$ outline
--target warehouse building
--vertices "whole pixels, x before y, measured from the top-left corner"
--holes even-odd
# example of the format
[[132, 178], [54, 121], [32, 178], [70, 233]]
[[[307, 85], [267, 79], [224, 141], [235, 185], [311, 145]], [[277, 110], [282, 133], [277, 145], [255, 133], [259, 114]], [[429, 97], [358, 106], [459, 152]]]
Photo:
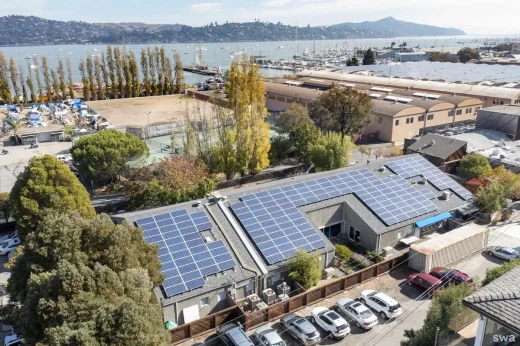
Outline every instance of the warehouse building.
[[482, 86], [460, 83], [441, 82], [437, 81], [421, 80], [393, 77], [368, 76], [350, 73], [331, 72], [323, 71], [304, 71], [297, 73], [297, 77], [306, 77], [315, 79], [324, 80], [354, 84], [358, 83], [391, 88], [395, 89], [412, 90], [416, 92], [437, 93], [449, 95], [456, 95], [472, 97], [480, 99], [483, 103], [482, 107], [490, 107], [494, 105], [515, 104], [520, 103], [520, 89], [515, 89], [500, 87], [494, 87]]
[[494, 130], [505, 134], [514, 141], [519, 140], [520, 138], [520, 105], [506, 105], [502, 106], [497, 106], [484, 109], [478, 111], [476, 125], [476, 129]]
[[269, 288], [280, 294], [279, 286], [286, 282], [291, 285], [287, 270], [287, 262], [300, 249], [319, 256], [320, 270], [329, 267], [335, 255], [333, 242], [335, 238], [341, 238], [365, 248], [387, 254], [400, 242], [409, 243], [419, 238], [424, 230], [442, 226], [442, 221], [450, 218], [456, 210], [468, 204], [474, 196], [419, 155], [390, 158], [341, 169], [245, 187], [226, 196], [215, 193], [205, 201], [194, 201], [173, 206], [121, 214], [112, 217], [116, 223], [127, 221], [143, 228], [145, 240], [159, 246], [159, 258], [163, 266], [162, 271], [166, 278], [162, 286], [154, 290], [163, 307], [164, 319], [182, 324], [222, 309], [253, 294], [264, 297], [263, 292]]

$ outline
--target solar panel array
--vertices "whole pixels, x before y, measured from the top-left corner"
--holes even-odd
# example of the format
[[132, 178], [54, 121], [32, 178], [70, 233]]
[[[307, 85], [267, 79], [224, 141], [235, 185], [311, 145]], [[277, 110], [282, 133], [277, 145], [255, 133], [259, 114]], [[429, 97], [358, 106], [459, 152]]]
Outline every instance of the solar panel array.
[[395, 161], [386, 164], [390, 169], [401, 177], [406, 178], [418, 176], [422, 176], [427, 179], [439, 190], [443, 190], [450, 189], [464, 200], [468, 200], [473, 198], [473, 195], [467, 190], [444, 173], [431, 164], [431, 163], [421, 156], [417, 156]]
[[144, 230], [144, 239], [149, 243], [159, 245], [159, 259], [163, 266], [161, 271], [166, 277], [163, 283], [163, 287], [168, 297], [204, 286], [205, 282], [204, 277], [218, 273], [235, 267], [236, 263], [224, 244], [221, 240], [206, 243], [199, 232], [212, 229], [212, 225], [205, 212], [189, 213], [183, 209], [159, 215], [136, 220], [136, 224]]
[[414, 188], [402, 178], [398, 176], [383, 179], [379, 179], [369, 169], [360, 169], [333, 176], [312, 180], [306, 182], [242, 196], [242, 202], [236, 203], [231, 206], [236, 215], [259, 249], [268, 263], [272, 264], [294, 256], [297, 249], [304, 249], [310, 251], [324, 247], [325, 243], [321, 237], [314, 228], [296, 208], [301, 206], [352, 193], [357, 195], [385, 224], [392, 225], [438, 209], [430, 200], [432, 193], [422, 192]]

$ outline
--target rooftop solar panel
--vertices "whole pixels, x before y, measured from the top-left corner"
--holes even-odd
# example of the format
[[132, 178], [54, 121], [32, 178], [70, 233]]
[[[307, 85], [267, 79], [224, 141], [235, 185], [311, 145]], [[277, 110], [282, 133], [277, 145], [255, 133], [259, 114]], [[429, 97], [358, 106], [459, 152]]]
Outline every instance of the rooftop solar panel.
[[136, 220], [136, 224], [142, 228], [144, 233], [144, 239], [148, 242], [159, 246], [159, 258], [163, 266], [161, 271], [166, 277], [163, 286], [167, 296], [169, 297], [204, 286], [205, 282], [204, 277], [234, 268], [236, 264], [233, 258], [227, 249], [223, 241], [219, 240], [207, 243], [202, 239], [200, 232], [212, 228], [211, 222], [205, 212], [189, 213], [184, 209]]

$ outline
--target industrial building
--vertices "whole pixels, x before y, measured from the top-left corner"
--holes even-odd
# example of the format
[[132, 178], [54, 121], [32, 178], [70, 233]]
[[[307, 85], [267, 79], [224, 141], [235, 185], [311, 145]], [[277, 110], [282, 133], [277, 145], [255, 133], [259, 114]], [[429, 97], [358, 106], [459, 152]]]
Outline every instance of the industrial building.
[[502, 106], [497, 106], [479, 110], [477, 114], [476, 129], [494, 130], [505, 134], [513, 140], [515, 141], [520, 139], [520, 105], [504, 105]]
[[462, 83], [456, 83], [391, 77], [368, 76], [352, 73], [333, 72], [321, 71], [304, 71], [297, 73], [297, 77], [306, 77], [320, 80], [324, 80], [354, 84], [361, 84], [392, 88], [394, 89], [411, 90], [415, 92], [435, 93], [473, 97], [482, 100], [482, 107], [490, 107], [494, 105], [515, 104], [520, 102], [520, 89], [515, 89], [500, 87], [481, 86]]
[[[227, 307], [231, 299], [238, 302], [256, 293], [267, 304], [283, 298], [286, 292], [284, 282], [290, 283], [287, 270], [287, 262], [299, 249], [318, 255], [321, 270], [329, 267], [335, 254], [332, 242], [337, 237], [367, 249], [390, 255], [394, 246], [401, 242], [408, 244], [419, 238], [425, 230], [430, 231], [442, 226], [442, 221], [451, 218], [457, 210], [471, 203], [473, 195], [418, 154], [405, 157], [382, 159], [346, 168], [275, 181], [263, 184], [243, 187], [226, 196], [215, 193], [206, 200], [190, 202], [172, 206], [120, 214], [113, 216], [114, 222], [119, 223], [126, 221], [142, 227], [145, 240], [159, 246], [159, 258], [163, 266], [162, 271], [166, 278], [162, 286], [154, 290], [163, 308], [164, 319], [182, 324]], [[276, 297], [264, 296], [267, 288], [279, 293]]]

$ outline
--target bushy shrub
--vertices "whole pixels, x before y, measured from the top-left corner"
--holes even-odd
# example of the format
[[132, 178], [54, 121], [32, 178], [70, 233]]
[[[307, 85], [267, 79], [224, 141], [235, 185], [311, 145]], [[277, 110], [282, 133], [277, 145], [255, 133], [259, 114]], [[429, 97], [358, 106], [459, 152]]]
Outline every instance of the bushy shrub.
[[375, 263], [379, 263], [385, 260], [385, 259], [382, 255], [375, 251], [369, 251], [366, 253], [366, 257], [371, 260], [371, 261]]
[[371, 266], [372, 264], [372, 262], [365, 257], [357, 253], [353, 253], [350, 259], [351, 259], [352, 263], [351, 265], [359, 269], [363, 269]]
[[335, 250], [336, 256], [344, 261], [349, 261], [353, 253], [352, 252], [346, 245], [335, 245]]

